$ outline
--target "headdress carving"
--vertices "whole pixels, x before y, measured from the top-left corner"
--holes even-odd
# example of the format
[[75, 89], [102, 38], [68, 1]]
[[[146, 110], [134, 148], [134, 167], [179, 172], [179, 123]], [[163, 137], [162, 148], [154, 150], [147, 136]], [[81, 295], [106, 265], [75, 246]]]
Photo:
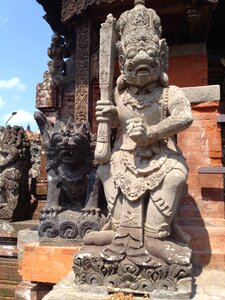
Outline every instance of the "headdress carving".
[[136, 0], [134, 3], [134, 8], [130, 10], [123, 13], [118, 20], [117, 24], [120, 40], [117, 44], [119, 55], [124, 55], [126, 52], [126, 47], [131, 45], [135, 46], [138, 50], [144, 48], [149, 48], [149, 53], [152, 57], [157, 56], [161, 59], [162, 63], [162, 71], [166, 71], [168, 67], [168, 48], [165, 39], [161, 39], [162, 30], [160, 18], [153, 9], [145, 8], [145, 0]]

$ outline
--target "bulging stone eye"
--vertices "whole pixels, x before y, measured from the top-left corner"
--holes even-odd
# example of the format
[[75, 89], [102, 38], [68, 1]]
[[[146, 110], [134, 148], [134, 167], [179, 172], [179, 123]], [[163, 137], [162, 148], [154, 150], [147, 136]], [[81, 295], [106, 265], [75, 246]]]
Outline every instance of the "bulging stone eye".
[[53, 133], [52, 139], [55, 144], [61, 143], [63, 139], [62, 140], [62, 136], [58, 133], [54, 134]]
[[153, 49], [149, 48], [150, 49], [146, 49], [146, 53], [151, 57], [153, 57], [155, 54]]
[[131, 50], [127, 52], [127, 55], [128, 59], [133, 59], [136, 55], [136, 51], [135, 50]]
[[79, 135], [77, 134], [73, 136], [72, 139], [72, 143], [77, 144], [79, 143], [81, 139]]

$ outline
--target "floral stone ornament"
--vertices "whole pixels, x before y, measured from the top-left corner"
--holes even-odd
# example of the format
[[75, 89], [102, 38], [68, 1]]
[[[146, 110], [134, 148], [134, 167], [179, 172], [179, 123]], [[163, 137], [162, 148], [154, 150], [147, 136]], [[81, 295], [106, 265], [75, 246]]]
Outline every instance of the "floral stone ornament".
[[[103, 185], [109, 211], [108, 220], [102, 231], [87, 234], [84, 239], [86, 247], [74, 257], [74, 270], [76, 278], [76, 283], [94, 284], [107, 286], [109, 290], [132, 291], [143, 293], [160, 293], [164, 290], [177, 296], [181, 291], [183, 282], [190, 283], [191, 265], [190, 261], [191, 251], [188, 246], [189, 236], [183, 233], [177, 222], [177, 215], [180, 201], [188, 173], [188, 168], [184, 157], [175, 140], [175, 135], [189, 127], [192, 122], [191, 106], [182, 91], [177, 86], [169, 86], [167, 73], [168, 65], [168, 49], [165, 39], [161, 39], [162, 30], [160, 19], [154, 10], [145, 7], [145, 0], [136, 0], [132, 10], [123, 13], [117, 22], [110, 14], [102, 25], [100, 35], [100, 83], [101, 99], [97, 102], [96, 113], [99, 124], [95, 158], [100, 164], [98, 172]], [[116, 86], [113, 92], [113, 67], [117, 52], [121, 74], [117, 80]], [[111, 150], [110, 143], [110, 136], [111, 128], [119, 128], [116, 141]], [[184, 296], [189, 299], [191, 289], [189, 284]]]

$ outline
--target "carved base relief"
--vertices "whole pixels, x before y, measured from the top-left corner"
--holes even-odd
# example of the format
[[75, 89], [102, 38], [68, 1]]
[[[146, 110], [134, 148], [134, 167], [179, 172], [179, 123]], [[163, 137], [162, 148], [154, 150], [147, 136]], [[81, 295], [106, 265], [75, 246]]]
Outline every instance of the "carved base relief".
[[[118, 291], [128, 292], [140, 294], [150, 294], [154, 291], [168, 291], [179, 292], [179, 287], [184, 277], [190, 282], [191, 269], [191, 265], [184, 266], [175, 264], [167, 264], [163, 262], [160, 266], [139, 266], [126, 258], [120, 261], [106, 261], [98, 254], [104, 249], [100, 247], [91, 247], [87, 247], [74, 257], [74, 263], [73, 268], [75, 275], [75, 284], [81, 284], [96, 285], [100, 286], [103, 285], [107, 287], [109, 291], [113, 292]], [[187, 288], [186, 293], [190, 295], [191, 287], [189, 283], [189, 291]]]

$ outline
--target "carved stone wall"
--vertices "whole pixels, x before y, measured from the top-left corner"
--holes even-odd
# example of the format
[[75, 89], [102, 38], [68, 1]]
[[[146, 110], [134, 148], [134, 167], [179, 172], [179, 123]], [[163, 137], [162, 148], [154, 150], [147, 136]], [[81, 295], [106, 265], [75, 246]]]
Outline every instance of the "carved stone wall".
[[90, 43], [90, 22], [84, 22], [77, 26], [76, 31], [76, 65], [75, 69], [76, 73], [75, 78], [75, 110], [74, 114], [75, 118], [75, 123], [80, 125], [83, 121], [88, 120], [89, 98], [89, 65]]
[[56, 107], [57, 99], [57, 90], [56, 86], [54, 87], [53, 88], [52, 82], [51, 75], [49, 71], [46, 71], [44, 74], [43, 79], [43, 83], [38, 83], [36, 89], [36, 108], [43, 109], [48, 108], [52, 108]]

